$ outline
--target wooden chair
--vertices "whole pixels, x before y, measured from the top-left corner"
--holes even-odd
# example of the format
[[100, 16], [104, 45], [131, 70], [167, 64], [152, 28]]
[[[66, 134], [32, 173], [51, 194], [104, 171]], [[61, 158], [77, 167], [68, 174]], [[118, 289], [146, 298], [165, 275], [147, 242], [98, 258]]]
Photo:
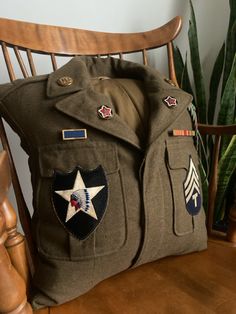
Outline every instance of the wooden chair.
[[[223, 134], [236, 134], [236, 126], [219, 127], [213, 126], [199, 125], [202, 134], [215, 134], [214, 158], [209, 193], [209, 205], [207, 223], [209, 235], [209, 247], [207, 251], [176, 257], [170, 257], [126, 271], [102, 282], [86, 294], [70, 302], [58, 307], [41, 309], [34, 313], [38, 314], [104, 314], [117, 313], [121, 314], [188, 313], [236, 313], [236, 245], [226, 241], [226, 236], [219, 234], [213, 238], [212, 221], [217, 179], [217, 169], [220, 139]], [[53, 71], [57, 69], [57, 56], [91, 55], [99, 57], [105, 55], [113, 55], [124, 59], [127, 53], [141, 52], [144, 65], [148, 64], [148, 50], [166, 46], [168, 54], [169, 77], [177, 85], [173, 59], [172, 42], [181, 30], [181, 17], [176, 17], [164, 26], [147, 32], [127, 34], [107, 33], [29, 23], [0, 18], [0, 40], [6, 65], [11, 81], [17, 79], [9, 50], [13, 50], [24, 77], [37, 74], [34, 58], [35, 53], [45, 54], [50, 57]], [[33, 263], [37, 258], [31, 236], [30, 230], [31, 218], [21, 190], [2, 120], [0, 126], [0, 134], [3, 147], [6, 151], [0, 154], [0, 287], [0, 313], [25, 314], [32, 313], [32, 309], [27, 301], [26, 293], [30, 288], [30, 280], [33, 269]], [[20, 218], [29, 250], [25, 250], [25, 239], [16, 231], [16, 215], [7, 198], [7, 191], [10, 183], [9, 168], [10, 168]], [[230, 226], [228, 236], [228, 240], [236, 242], [236, 205], [230, 213]], [[27, 59], [28, 65], [24, 64]], [[22, 57], [23, 52], [26, 58]]]

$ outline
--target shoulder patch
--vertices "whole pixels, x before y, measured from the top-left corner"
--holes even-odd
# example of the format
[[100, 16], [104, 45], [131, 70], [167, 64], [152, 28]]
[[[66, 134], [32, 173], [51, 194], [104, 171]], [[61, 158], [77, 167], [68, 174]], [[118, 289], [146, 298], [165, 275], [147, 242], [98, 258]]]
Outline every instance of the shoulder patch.
[[200, 182], [199, 176], [191, 156], [189, 158], [189, 165], [187, 173], [185, 180], [183, 184], [184, 188], [184, 193], [186, 204], [186, 208], [189, 213], [189, 214], [193, 216], [198, 214], [201, 208], [201, 203], [202, 203], [201, 199]]
[[55, 212], [59, 220], [69, 233], [81, 240], [86, 239], [97, 227], [100, 223], [105, 213], [108, 200], [108, 186], [106, 176], [102, 166], [100, 166], [93, 170], [85, 170], [80, 167], [76, 167], [71, 173], [60, 173], [55, 170], [52, 195], [52, 199]]

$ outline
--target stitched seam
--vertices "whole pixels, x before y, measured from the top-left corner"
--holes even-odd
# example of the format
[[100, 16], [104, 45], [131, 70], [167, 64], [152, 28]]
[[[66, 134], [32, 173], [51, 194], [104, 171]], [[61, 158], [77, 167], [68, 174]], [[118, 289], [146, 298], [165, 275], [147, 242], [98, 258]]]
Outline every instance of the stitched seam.
[[13, 84], [11, 88], [1, 97], [0, 101], [2, 101], [9, 95], [21, 87], [28, 84], [35, 83], [39, 82], [40, 81], [46, 80], [48, 77], [48, 75], [41, 75], [43, 76], [39, 76], [31, 78], [27, 80], [28, 79], [23, 79], [18, 83], [14, 83], [14, 80], [12, 84]]

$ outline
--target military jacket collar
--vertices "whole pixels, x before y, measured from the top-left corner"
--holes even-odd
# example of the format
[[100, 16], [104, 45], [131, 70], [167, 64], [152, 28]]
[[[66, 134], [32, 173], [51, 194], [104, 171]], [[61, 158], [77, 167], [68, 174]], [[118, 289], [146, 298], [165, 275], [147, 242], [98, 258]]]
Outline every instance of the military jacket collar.
[[[61, 96], [68, 96], [59, 99], [55, 105], [58, 110], [88, 125], [128, 142], [134, 146], [140, 149], [139, 139], [135, 133], [116, 113], [111, 120], [104, 121], [98, 118], [94, 110], [102, 104], [108, 104], [108, 100], [106, 96], [94, 90], [90, 79], [97, 77], [104, 76], [112, 78], [129, 78], [143, 81], [146, 95], [150, 105], [149, 130], [147, 137], [147, 146], [151, 145], [155, 140], [186, 108], [192, 100], [192, 96], [173, 86], [165, 82], [162, 76], [156, 71], [147, 66], [142, 65], [114, 58], [101, 58], [85, 57], [83, 56], [74, 58], [68, 63], [48, 76], [47, 95], [50, 98]], [[174, 108], [169, 108], [162, 101], [169, 96], [176, 98], [179, 104]], [[64, 76], [72, 78], [73, 81], [71, 85], [63, 86], [58, 85], [58, 80]], [[108, 106], [112, 107], [112, 103]]]

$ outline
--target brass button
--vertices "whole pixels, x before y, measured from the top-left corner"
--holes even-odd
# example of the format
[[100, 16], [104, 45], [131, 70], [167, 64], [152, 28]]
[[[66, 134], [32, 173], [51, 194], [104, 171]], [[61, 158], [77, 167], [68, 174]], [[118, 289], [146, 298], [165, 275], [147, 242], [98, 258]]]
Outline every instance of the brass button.
[[173, 86], [177, 86], [176, 85], [173, 81], [168, 78], [163, 79], [166, 80], [164, 81]]
[[57, 84], [60, 86], [64, 87], [69, 86], [73, 83], [73, 79], [72, 78], [68, 76], [63, 76], [65, 77], [62, 77], [57, 80]]

